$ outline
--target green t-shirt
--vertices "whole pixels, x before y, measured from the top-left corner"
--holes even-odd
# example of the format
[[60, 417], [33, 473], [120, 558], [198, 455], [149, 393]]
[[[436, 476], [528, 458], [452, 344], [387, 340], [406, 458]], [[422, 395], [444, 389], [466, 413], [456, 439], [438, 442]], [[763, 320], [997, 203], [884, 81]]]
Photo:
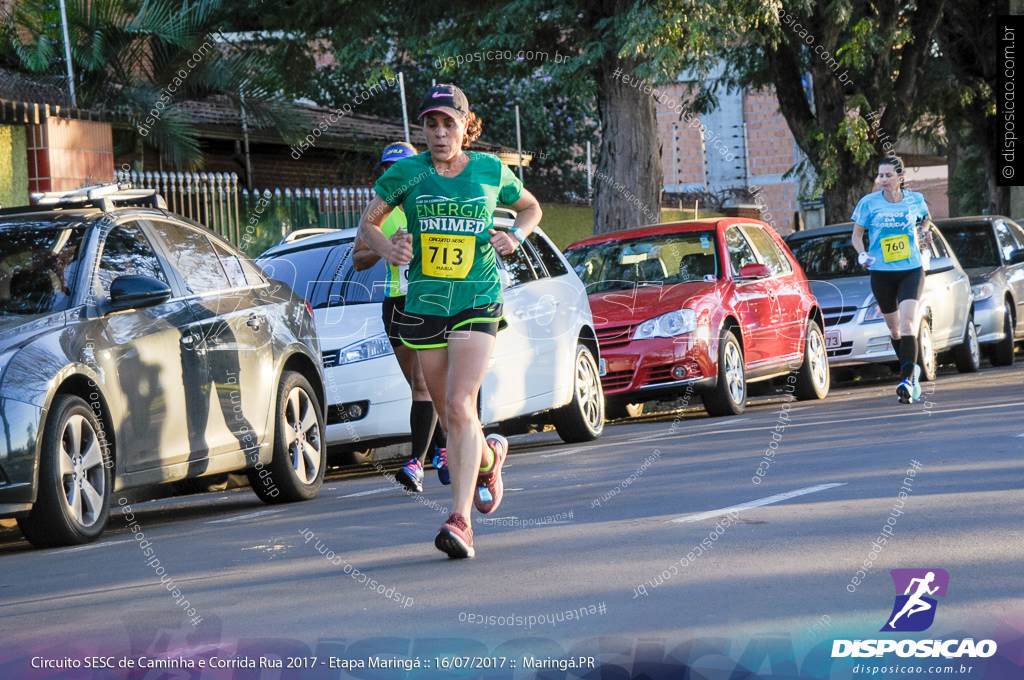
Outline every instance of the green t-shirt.
[[[405, 295], [407, 290], [408, 265], [395, 266], [385, 261], [386, 265], [385, 296], [390, 297], [397, 297]], [[404, 213], [400, 208], [391, 212], [387, 219], [381, 226], [382, 233], [389, 238], [401, 229], [406, 229], [407, 225]]]
[[399, 160], [376, 182], [375, 191], [389, 206], [402, 206], [413, 241], [413, 257], [410, 263], [406, 310], [412, 313], [442, 316], [452, 316], [465, 309], [503, 302], [494, 249], [489, 243], [494, 209], [497, 204], [512, 205], [522, 196], [522, 182], [494, 155], [468, 151], [469, 162], [459, 175], [450, 178], [439, 175], [433, 167], [429, 151], [416, 156]]

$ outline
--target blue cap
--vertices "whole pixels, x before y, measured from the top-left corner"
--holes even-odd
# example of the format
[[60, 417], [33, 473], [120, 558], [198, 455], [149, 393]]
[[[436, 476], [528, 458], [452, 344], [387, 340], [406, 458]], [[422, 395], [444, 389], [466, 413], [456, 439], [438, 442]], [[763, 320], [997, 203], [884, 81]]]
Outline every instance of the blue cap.
[[404, 158], [415, 156], [417, 153], [416, 149], [411, 144], [404, 142], [398, 142], [387, 145], [383, 152], [380, 164], [392, 163]]

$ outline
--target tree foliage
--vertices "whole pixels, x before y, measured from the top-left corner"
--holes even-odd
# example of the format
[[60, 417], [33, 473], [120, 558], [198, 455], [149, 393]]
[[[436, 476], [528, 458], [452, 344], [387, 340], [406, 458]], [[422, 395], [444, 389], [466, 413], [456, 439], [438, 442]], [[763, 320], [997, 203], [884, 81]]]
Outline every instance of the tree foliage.
[[[122, 131], [119, 141], [129, 149], [144, 142], [153, 146], [178, 168], [201, 167], [203, 156], [184, 102], [221, 94], [238, 109], [244, 101], [247, 115], [253, 123], [290, 128], [290, 118], [273, 94], [275, 83], [268, 75], [263, 52], [230, 48], [217, 34], [224, 25], [225, 9], [218, 0], [68, 0], [67, 15], [78, 108], [115, 113], [127, 117], [133, 129]], [[7, 60], [43, 80], [66, 86], [63, 39], [59, 16], [50, 0], [24, 0], [3, 20]], [[147, 127], [142, 123], [157, 110], [156, 123]]]

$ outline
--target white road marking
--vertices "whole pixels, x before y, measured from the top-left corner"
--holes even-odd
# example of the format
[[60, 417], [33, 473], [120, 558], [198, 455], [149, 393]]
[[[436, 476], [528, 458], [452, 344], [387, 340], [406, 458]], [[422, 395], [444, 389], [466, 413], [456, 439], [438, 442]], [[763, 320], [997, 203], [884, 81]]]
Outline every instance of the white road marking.
[[96, 543], [78, 547], [65, 549], [61, 553], [67, 553], [72, 552], [83, 551], [102, 547], [106, 547], [119, 544], [135, 542], [128, 538], [127, 540], [113, 541], [108, 542]]
[[572, 455], [579, 452], [585, 450], [580, 448], [576, 448], [556, 453], [547, 454], [543, 454], [540, 456], [545, 458], [549, 457], [557, 457], [561, 456]]
[[238, 516], [215, 520], [207, 521], [206, 524], [225, 523], [238, 521], [276, 513], [284, 512], [287, 508], [283, 508], [279, 509], [274, 509], [261, 511]]
[[685, 515], [668, 521], [680, 523], [694, 522], [706, 519], [718, 517], [724, 514], [781, 502], [788, 499], [844, 485], [847, 483], [828, 483], [800, 489], [775, 495], [752, 501], [720, 509], [697, 514]]
[[346, 498], [359, 497], [373, 495], [382, 493], [393, 490], [401, 490], [402, 487], [398, 486], [390, 486], [361, 492], [338, 496], [338, 498]]

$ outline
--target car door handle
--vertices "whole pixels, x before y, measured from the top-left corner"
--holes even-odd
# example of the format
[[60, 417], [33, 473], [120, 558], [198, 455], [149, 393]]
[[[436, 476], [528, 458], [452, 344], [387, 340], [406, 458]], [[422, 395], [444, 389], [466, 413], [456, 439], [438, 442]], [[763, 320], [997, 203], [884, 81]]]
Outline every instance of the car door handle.
[[261, 327], [263, 320], [257, 315], [254, 314], [249, 316], [246, 325], [255, 331], [259, 331]]

